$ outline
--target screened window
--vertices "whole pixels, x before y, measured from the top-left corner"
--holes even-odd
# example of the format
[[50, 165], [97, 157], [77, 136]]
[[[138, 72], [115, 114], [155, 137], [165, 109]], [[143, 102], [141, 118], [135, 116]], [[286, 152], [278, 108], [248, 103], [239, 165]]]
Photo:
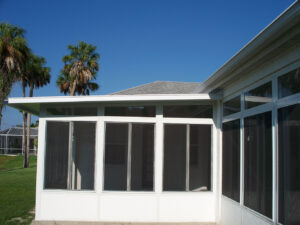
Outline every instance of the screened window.
[[154, 167], [154, 124], [130, 123], [107, 123], [106, 126], [105, 149], [105, 167], [104, 188], [105, 190], [142, 191], [153, 191]]
[[244, 149], [245, 153], [244, 158], [244, 205], [272, 219], [272, 129], [271, 112], [268, 112], [245, 118], [244, 121]]
[[44, 187], [47, 189], [59, 189], [82, 190], [94, 190], [94, 170], [95, 148], [95, 142], [96, 122], [53, 122], [47, 121], [47, 128], [46, 150], [45, 165], [45, 182]]
[[240, 119], [224, 123], [223, 124], [223, 138], [222, 145], [223, 143], [222, 164], [222, 194], [238, 202], [240, 201]]
[[240, 96], [238, 96], [228, 101], [223, 104], [223, 114], [224, 116], [239, 112], [240, 112], [241, 109]]
[[212, 105], [167, 105], [163, 107], [163, 115], [164, 117], [168, 117], [187, 118], [212, 118]]
[[164, 127], [164, 160], [163, 183], [163, 191], [204, 191], [211, 190], [211, 125], [192, 125], [170, 124], [166, 124]]
[[97, 116], [97, 107], [85, 106], [81, 107], [83, 106], [77, 107], [70, 106], [68, 107], [47, 107], [46, 110], [46, 114], [49, 116], [65, 116], [69, 115], [80, 116]]
[[245, 108], [247, 109], [261, 105], [267, 103], [272, 102], [272, 83], [270, 82], [267, 83], [262, 85], [245, 93]]
[[139, 117], [155, 117], [156, 113], [155, 106], [133, 106], [123, 107], [119, 107], [115, 106], [117, 107], [105, 107], [105, 116], [120, 116]]
[[300, 217], [299, 213], [300, 203], [300, 138], [300, 104], [295, 105], [279, 109], [278, 114], [279, 156], [279, 220], [282, 224], [289, 225], [300, 224]]
[[281, 98], [300, 92], [300, 68], [297, 69], [292, 71], [286, 74], [279, 77], [278, 78], [278, 97]]

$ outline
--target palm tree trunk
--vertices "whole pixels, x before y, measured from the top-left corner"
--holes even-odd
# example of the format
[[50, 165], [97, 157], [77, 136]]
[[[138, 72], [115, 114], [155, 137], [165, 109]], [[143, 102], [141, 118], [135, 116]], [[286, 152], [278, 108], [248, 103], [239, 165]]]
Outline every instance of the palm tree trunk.
[[77, 84], [76, 78], [75, 81], [74, 81], [70, 91], [70, 96], [75, 96], [75, 92]]
[[[26, 134], [27, 118], [27, 112], [23, 111], [23, 130], [22, 147], [22, 151], [24, 154], [24, 168], [28, 168], [29, 157], [26, 147]], [[26, 95], [26, 87], [23, 83], [23, 97], [27, 96]]]
[[[27, 167], [29, 167], [29, 160], [30, 144], [30, 135], [31, 131], [30, 133], [31, 119], [31, 115], [32, 114], [28, 113], [27, 131], [27, 140], [26, 151], [28, 159], [27, 163]], [[33, 88], [31, 85], [30, 90], [29, 97], [32, 97], [33, 95]]]

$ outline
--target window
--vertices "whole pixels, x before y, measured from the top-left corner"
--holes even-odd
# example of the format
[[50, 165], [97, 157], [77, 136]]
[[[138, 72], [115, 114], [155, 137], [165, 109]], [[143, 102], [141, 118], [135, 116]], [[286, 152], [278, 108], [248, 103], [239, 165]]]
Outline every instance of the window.
[[225, 116], [235, 113], [240, 112], [241, 109], [240, 96], [238, 96], [228, 101], [223, 104], [223, 115]]
[[106, 126], [105, 149], [105, 167], [104, 188], [105, 190], [142, 191], [153, 191], [154, 165], [154, 124], [130, 123], [107, 123]]
[[297, 69], [292, 71], [284, 75], [278, 77], [278, 97], [281, 98], [300, 92], [300, 68]]
[[211, 125], [193, 125], [171, 124], [166, 124], [164, 127], [164, 163], [163, 186], [163, 191], [204, 191], [211, 190]]
[[118, 116], [143, 117], [155, 117], [156, 113], [155, 106], [137, 106], [119, 107], [114, 107], [110, 106], [112, 107], [105, 107], [105, 116]]
[[48, 121], [47, 126], [46, 153], [45, 162], [45, 180], [44, 187], [47, 189], [59, 189], [82, 190], [94, 190], [94, 170], [95, 148], [95, 144], [96, 122], [56, 122]]
[[245, 108], [247, 109], [261, 105], [267, 103], [272, 102], [272, 83], [270, 82], [267, 83], [262, 85], [245, 93]]
[[68, 115], [81, 116], [97, 116], [97, 107], [85, 106], [76, 107], [71, 106], [67, 107], [63, 107], [59, 106], [61, 107], [47, 107], [46, 110], [46, 114], [49, 116], [64, 116]]
[[212, 118], [212, 106], [210, 105], [178, 105], [174, 106], [170, 105], [167, 105], [163, 107], [163, 115], [164, 117], [168, 117], [187, 118]]
[[268, 112], [245, 118], [244, 121], [244, 152], [245, 150], [244, 159], [244, 205], [272, 219], [272, 129], [271, 112]]
[[222, 164], [222, 194], [238, 202], [240, 201], [240, 119], [224, 123], [223, 124], [223, 138], [222, 145], [223, 143]]
[[279, 221], [283, 224], [289, 225], [296, 224], [300, 224], [299, 210], [300, 204], [300, 138], [300, 104], [282, 108], [278, 110], [278, 132], [279, 142], [278, 140], [279, 148]]

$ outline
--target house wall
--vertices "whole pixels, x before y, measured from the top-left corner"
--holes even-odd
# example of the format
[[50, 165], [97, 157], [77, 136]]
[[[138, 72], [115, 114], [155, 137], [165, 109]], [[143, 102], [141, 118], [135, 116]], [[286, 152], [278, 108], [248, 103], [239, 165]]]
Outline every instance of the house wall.
[[[219, 221], [220, 225], [253, 225], [257, 224], [261, 225], [274, 224], [280, 224], [278, 218], [278, 152], [277, 141], [278, 143], [277, 132], [277, 108], [294, 104], [295, 104], [300, 102], [300, 93], [281, 99], [277, 99], [277, 77], [295, 69], [300, 67], [300, 48], [299, 44], [287, 49], [283, 49], [281, 53], [271, 60], [265, 61], [267, 62], [237, 79], [224, 89], [224, 94], [223, 103], [237, 96], [241, 96], [241, 106], [243, 107], [245, 101], [243, 97], [244, 93], [269, 81], [272, 81], [273, 101], [247, 110], [241, 110], [241, 112], [229, 115], [222, 118], [223, 122], [239, 119], [243, 125], [243, 118], [249, 116], [269, 111], [272, 111], [272, 142], [273, 148], [272, 152], [273, 170], [273, 195], [272, 199], [273, 205], [272, 214], [272, 218], [269, 218], [245, 206], [243, 197], [244, 193], [244, 175], [243, 177], [244, 146], [243, 139], [244, 131], [241, 124], [241, 158], [240, 170], [241, 174], [240, 185], [240, 202], [236, 202], [221, 194], [220, 201], [220, 214]], [[222, 155], [222, 148], [220, 148], [220, 152]], [[222, 178], [220, 178], [220, 185], [222, 182]], [[220, 144], [222, 141], [220, 138]]]
[[[157, 112], [156, 117], [151, 118], [139, 117], [112, 117], [104, 116], [104, 110], [103, 106], [99, 106], [98, 111], [98, 116], [92, 117], [47, 117], [42, 115], [39, 124], [39, 149], [37, 171], [36, 198], [36, 220], [42, 221], [47, 220], [90, 221], [133, 222], [216, 222], [219, 202], [218, 196], [219, 158], [217, 148], [217, 140], [212, 138], [211, 162], [211, 174], [212, 190], [204, 192], [168, 192], [162, 190], [163, 174], [163, 126], [165, 123], [186, 124], [210, 124], [212, 127], [212, 136], [216, 137], [218, 132], [217, 123], [217, 112], [215, 109], [213, 119], [166, 118], [162, 117], [162, 105], [155, 103]], [[43, 189], [44, 177], [45, 149], [46, 125], [46, 121], [97, 121], [95, 165], [95, 191], [50, 190]], [[103, 191], [104, 181], [103, 177], [104, 159], [105, 122], [132, 122], [155, 123], [154, 172], [154, 191], [150, 192], [140, 191]], [[214, 109], [218, 108], [214, 103]]]

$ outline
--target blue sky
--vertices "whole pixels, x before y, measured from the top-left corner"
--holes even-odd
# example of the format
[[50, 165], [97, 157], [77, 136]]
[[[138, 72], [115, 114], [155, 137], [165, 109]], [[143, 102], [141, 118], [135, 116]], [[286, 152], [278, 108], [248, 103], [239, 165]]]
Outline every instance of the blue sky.
[[[51, 85], [35, 91], [34, 96], [54, 96], [61, 95], [56, 85], [56, 79], [63, 64], [61, 60], [62, 56], [68, 53], [66, 49], [67, 45], [76, 43], [80, 40], [96, 45], [101, 56], [100, 63], [100, 69], [97, 80], [101, 88], [93, 94], [106, 94], [156, 80], [200, 82], [205, 80], [291, 4], [293, 0], [269, 0], [235, 1], [173, 0], [106, 0], [66, 1], [58, 0], [47, 1], [29, 0], [24, 1], [16, 0], [0, 0], [0, 22], [6, 22], [20, 26], [27, 31], [26, 37], [35, 54], [45, 57], [48, 65], [51, 69]], [[2, 129], [22, 122], [22, 116], [18, 111], [7, 107], [3, 112]], [[10, 96], [21, 96], [21, 84], [15, 84]]]

